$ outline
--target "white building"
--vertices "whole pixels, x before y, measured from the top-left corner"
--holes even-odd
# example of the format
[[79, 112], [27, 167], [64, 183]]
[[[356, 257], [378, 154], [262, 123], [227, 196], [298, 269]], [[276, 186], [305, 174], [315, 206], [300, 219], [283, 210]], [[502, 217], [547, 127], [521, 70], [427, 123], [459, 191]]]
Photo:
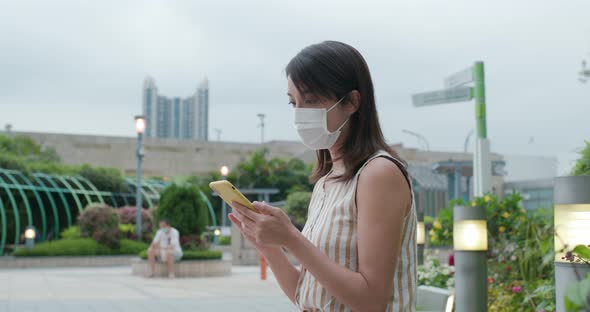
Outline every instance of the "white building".
[[149, 137], [183, 139], [188, 140], [208, 141], [208, 117], [209, 98], [208, 79], [206, 78], [201, 82], [194, 94], [188, 97], [184, 98], [177, 97], [171, 98], [158, 94], [158, 90], [154, 79], [148, 76], [144, 80], [142, 92], [142, 109], [143, 113], [146, 117], [146, 136]]

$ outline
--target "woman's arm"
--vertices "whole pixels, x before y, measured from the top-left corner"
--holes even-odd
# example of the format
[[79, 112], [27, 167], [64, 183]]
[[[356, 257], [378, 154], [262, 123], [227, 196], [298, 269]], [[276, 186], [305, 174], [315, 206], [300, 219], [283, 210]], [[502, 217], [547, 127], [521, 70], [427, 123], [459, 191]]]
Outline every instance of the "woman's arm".
[[356, 311], [384, 311], [391, 294], [393, 277], [399, 256], [403, 230], [403, 220], [411, 205], [411, 197], [408, 184], [402, 172], [394, 163], [384, 158], [377, 158], [369, 163], [360, 175], [358, 182], [356, 199], [358, 211], [358, 250], [359, 272], [353, 272], [336, 263], [299, 233], [295, 233], [286, 246], [309, 272], [334, 296]]
[[356, 311], [384, 311], [391, 294], [393, 277], [400, 252], [404, 218], [411, 205], [411, 198], [408, 184], [400, 169], [388, 159], [378, 158], [369, 163], [360, 175], [357, 188], [358, 226], [358, 252], [359, 272], [352, 271], [336, 263], [292, 226], [282, 210], [258, 203], [256, 207], [264, 214], [256, 214], [244, 207], [235, 205], [243, 219], [243, 224], [261, 246], [285, 246], [299, 261], [333, 296]]
[[296, 289], [300, 273], [300, 271], [291, 263], [281, 247], [270, 247], [260, 246], [253, 237], [244, 231], [241, 223], [232, 212], [229, 215], [230, 220], [238, 227], [246, 239], [253, 243], [257, 249], [267, 260], [280, 286], [283, 291], [294, 304], [295, 302]]

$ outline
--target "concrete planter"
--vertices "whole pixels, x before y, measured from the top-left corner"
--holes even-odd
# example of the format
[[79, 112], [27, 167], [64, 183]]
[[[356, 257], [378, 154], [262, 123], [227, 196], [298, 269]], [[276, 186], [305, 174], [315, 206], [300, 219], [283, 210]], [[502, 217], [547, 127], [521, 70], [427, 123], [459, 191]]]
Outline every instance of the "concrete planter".
[[[232, 265], [231, 260], [182, 260], [179, 262], [175, 263], [175, 277], [203, 277], [226, 276], [231, 275], [231, 269]], [[146, 276], [149, 274], [149, 264], [146, 260], [138, 259], [133, 259], [131, 265], [133, 275]], [[167, 277], [169, 272], [165, 263], [157, 262], [156, 264], [155, 277]]]
[[133, 255], [122, 255], [120, 256], [58, 256], [54, 257], [50, 256], [46, 257], [14, 257], [12, 256], [0, 257], [0, 269], [29, 268], [48, 268], [53, 267], [57, 268], [74, 267], [96, 267], [119, 266], [125, 266], [130, 264], [132, 259], [138, 257]]
[[586, 273], [590, 272], [590, 267], [586, 265], [576, 264], [565, 262], [560, 259], [563, 255], [557, 252], [562, 248], [562, 241], [568, 245], [566, 249], [571, 250], [578, 244], [586, 244], [590, 243], [590, 176], [564, 176], [555, 179], [554, 188], [555, 214], [555, 229], [556, 233], [555, 242], [556, 254], [555, 269], [556, 291], [556, 308], [558, 312], [565, 311], [564, 300], [568, 286], [576, 282], [580, 277], [583, 278]]

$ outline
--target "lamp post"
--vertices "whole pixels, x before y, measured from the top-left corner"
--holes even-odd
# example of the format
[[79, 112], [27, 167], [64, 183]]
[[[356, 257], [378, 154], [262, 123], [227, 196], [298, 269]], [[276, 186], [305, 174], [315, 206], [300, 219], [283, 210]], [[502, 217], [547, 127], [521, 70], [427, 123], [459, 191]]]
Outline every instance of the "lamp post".
[[[225, 201], [222, 200], [222, 218], [221, 227], [226, 226], [227, 220], [227, 206], [225, 202]], [[227, 165], [226, 167], [225, 165], [221, 167], [220, 172], [223, 179], [223, 180], [227, 180], [227, 177], [229, 173], [229, 169]]]
[[142, 160], [144, 156], [143, 145], [142, 147], [143, 139], [143, 134], [145, 131], [145, 116], [139, 115], [135, 117], [135, 122], [137, 137], [136, 157], [137, 159], [137, 174], [136, 197], [136, 233], [138, 241], [141, 241], [142, 237], [142, 214], [142, 199], [141, 195], [142, 181]]
[[36, 230], [34, 226], [28, 226], [25, 231], [24, 233], [25, 241], [25, 245], [27, 249], [30, 249], [34, 247], [36, 235]]
[[264, 144], [264, 130], [265, 124], [264, 120], [265, 118], [265, 114], [261, 113], [257, 114], [257, 115], [260, 120], [260, 124], [257, 126], [261, 128], [261, 144]]
[[455, 294], [456, 312], [472, 312], [474, 311], [483, 312], [487, 311], [487, 229], [485, 208], [478, 206], [474, 207], [460, 206], [454, 206], [454, 227], [453, 231], [454, 247], [455, 275]]
[[417, 239], [416, 237], [417, 245], [417, 253], [418, 265], [422, 265], [424, 261], [424, 257], [425, 237], [425, 232], [424, 213], [420, 212], [419, 212], [417, 218], [418, 216], [417, 229]]
[[416, 132], [405, 129], [402, 129], [402, 132], [415, 137], [417, 138], [424, 143], [424, 144], [426, 151], [429, 151], [430, 149], [429, 143], [427, 139], [422, 135]]
[[556, 311], [560, 312], [565, 310], [565, 306], [564, 299], [567, 287], [585, 276], [590, 270], [587, 265], [583, 265], [578, 263], [570, 263], [566, 259], [562, 259], [565, 255], [565, 251], [571, 251], [577, 245], [584, 245], [588, 244], [590, 236], [590, 191], [590, 176], [562, 176], [554, 179], [554, 216], [555, 236], [554, 240], [555, 254], [555, 273]]

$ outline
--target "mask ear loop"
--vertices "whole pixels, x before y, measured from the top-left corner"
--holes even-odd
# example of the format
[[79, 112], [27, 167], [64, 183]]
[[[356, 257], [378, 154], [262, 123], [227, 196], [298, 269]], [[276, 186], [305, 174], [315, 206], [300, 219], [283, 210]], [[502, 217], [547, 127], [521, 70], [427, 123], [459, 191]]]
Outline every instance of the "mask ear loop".
[[346, 96], [346, 95], [344, 96], [333, 105], [333, 106], [328, 109], [327, 110], [328, 113], [330, 111], [339, 104]]
[[[329, 131], [328, 131], [330, 134], [335, 133], [341, 131], [342, 128], [346, 125], [350, 118], [350, 116], [349, 116], [342, 125], [333, 132], [330, 133]], [[330, 111], [340, 103], [346, 96], [346, 95], [339, 100], [331, 107], [328, 109], [327, 109], [326, 113], [328, 113]], [[327, 114], [326, 117], [327, 119]]]

